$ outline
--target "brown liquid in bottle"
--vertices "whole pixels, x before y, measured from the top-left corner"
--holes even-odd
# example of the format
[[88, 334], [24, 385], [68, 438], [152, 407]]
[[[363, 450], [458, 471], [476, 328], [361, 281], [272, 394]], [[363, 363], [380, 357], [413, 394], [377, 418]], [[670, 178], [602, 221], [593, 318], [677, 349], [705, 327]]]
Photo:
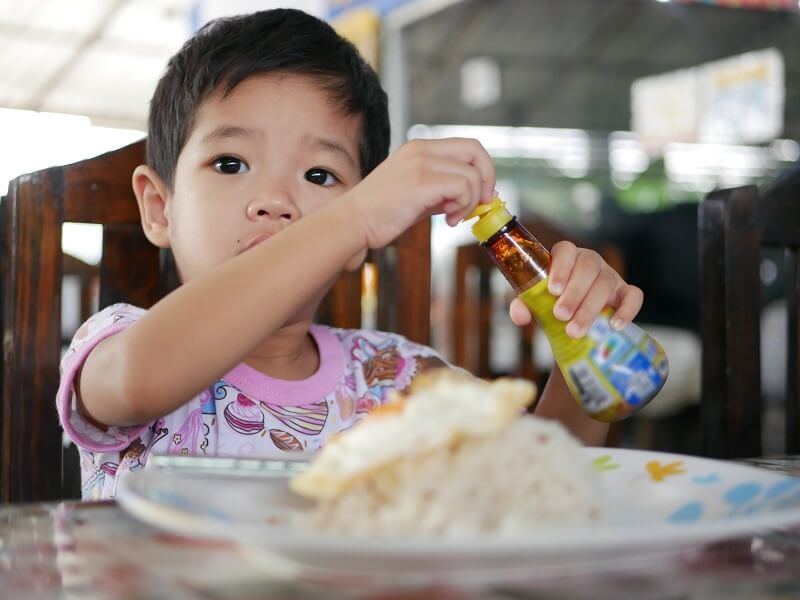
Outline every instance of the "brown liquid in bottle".
[[480, 216], [479, 221], [473, 225], [472, 231], [524, 304], [528, 307], [550, 342], [554, 358], [578, 404], [593, 418], [603, 421], [616, 421], [634, 413], [647, 404], [663, 386], [668, 373], [668, 361], [662, 347], [635, 324], [629, 324], [621, 331], [613, 330], [608, 322], [614, 311], [607, 306], [595, 319], [586, 335], [579, 339], [572, 338], [565, 333], [566, 323], [555, 318], [552, 311], [557, 299], [546, 289], [551, 261], [550, 254], [539, 241], [506, 210], [503, 202], [497, 199], [488, 205], [480, 205], [472, 216]]
[[491, 258], [512, 286], [516, 294], [520, 294], [548, 276], [551, 259], [550, 254], [536, 238], [514, 218], [487, 241], [480, 244], [488, 250]]

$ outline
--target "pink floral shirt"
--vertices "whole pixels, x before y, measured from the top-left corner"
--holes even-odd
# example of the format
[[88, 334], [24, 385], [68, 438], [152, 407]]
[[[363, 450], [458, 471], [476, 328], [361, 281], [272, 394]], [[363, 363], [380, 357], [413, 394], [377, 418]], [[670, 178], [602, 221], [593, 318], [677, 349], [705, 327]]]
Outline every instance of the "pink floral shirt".
[[302, 381], [279, 380], [265, 375], [242, 363], [174, 412], [153, 422], [135, 426], [100, 429], [83, 419], [75, 408], [74, 379], [89, 353], [100, 341], [128, 327], [146, 313], [145, 309], [117, 303], [94, 315], [78, 330], [62, 360], [57, 405], [62, 426], [80, 450], [83, 499], [114, 498], [119, 479], [142, 469], [150, 453], [279, 458], [287, 452], [315, 450], [322, 446], [329, 436], [353, 426], [362, 414], [385, 402], [389, 391], [405, 389], [418, 372], [430, 366], [444, 364], [442, 358], [431, 348], [411, 342], [399, 335], [369, 330], [347, 330], [313, 325], [310, 330], [320, 352], [320, 367], [314, 375]]

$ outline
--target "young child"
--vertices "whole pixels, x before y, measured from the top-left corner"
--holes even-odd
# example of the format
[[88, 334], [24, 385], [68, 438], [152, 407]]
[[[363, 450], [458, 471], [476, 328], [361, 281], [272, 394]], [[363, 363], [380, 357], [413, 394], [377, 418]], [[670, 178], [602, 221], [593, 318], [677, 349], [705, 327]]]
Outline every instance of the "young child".
[[[444, 362], [434, 350], [384, 332], [334, 329], [311, 324], [316, 307], [342, 269], [358, 269], [368, 249], [386, 245], [419, 219], [441, 212], [453, 226], [491, 196], [496, 178], [490, 157], [475, 140], [451, 139], [409, 142], [387, 159], [389, 139], [387, 100], [376, 75], [351, 46], [322, 21], [295, 10], [280, 9], [215, 21], [196, 33], [170, 61], [151, 101], [146, 164], [136, 168], [132, 178], [145, 234], [155, 246], [172, 249], [183, 285], [148, 310], [117, 304], [99, 312], [80, 328], [64, 358], [57, 401], [62, 426], [80, 448], [83, 498], [113, 498], [120, 478], [142, 468], [150, 452], [218, 456], [281, 457], [287, 451], [316, 450], [333, 434], [352, 426], [360, 414], [384, 402], [390, 389], [404, 389], [421, 370]], [[554, 248], [551, 290], [561, 295], [555, 315], [570, 322], [571, 334], [581, 335], [606, 303], [616, 306], [620, 326], [634, 317], [641, 305], [641, 292], [627, 284], [594, 253], [563, 242]], [[581, 413], [557, 372], [544, 389], [537, 413], [560, 420], [587, 443], [602, 443], [607, 429]], [[520, 325], [531, 318], [522, 304], [513, 304], [512, 317]]]

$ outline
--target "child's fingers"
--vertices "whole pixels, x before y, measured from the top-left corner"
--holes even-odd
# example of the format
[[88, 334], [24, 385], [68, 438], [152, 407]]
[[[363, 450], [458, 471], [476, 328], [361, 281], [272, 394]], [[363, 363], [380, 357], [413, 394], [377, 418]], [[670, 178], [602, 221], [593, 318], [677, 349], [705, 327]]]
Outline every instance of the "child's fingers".
[[583, 337], [589, 329], [597, 315], [605, 308], [617, 285], [617, 276], [609, 270], [604, 270], [599, 273], [581, 301], [566, 328], [566, 332], [570, 337], [577, 338]]
[[457, 226], [470, 214], [471, 210], [470, 208], [464, 209], [457, 201], [446, 201], [439, 212], [446, 215], [445, 219], [448, 225], [453, 226]]
[[532, 320], [532, 316], [528, 308], [518, 298], [514, 298], [511, 303], [509, 308], [509, 312], [512, 322], [521, 327], [529, 324]]
[[453, 199], [448, 198], [443, 204], [443, 211], [447, 216], [448, 225], [455, 226], [461, 223], [464, 219], [468, 218], [473, 211], [479, 200], [475, 195], [461, 195], [457, 198]]
[[550, 267], [550, 271], [548, 285], [548, 291], [552, 294], [557, 296], [561, 294], [570, 278], [578, 254], [576, 246], [570, 242], [566, 241], [555, 243], [551, 250], [552, 259]]
[[479, 203], [476, 202], [465, 206], [461, 206], [452, 212], [448, 212], [448, 218], [447, 220], [450, 225], [455, 226], [461, 223], [465, 219], [467, 219], [474, 210], [475, 206]]
[[[584, 250], [577, 254], [571, 273], [564, 289], [554, 307], [554, 316], [563, 321], [571, 320], [580, 305], [595, 282], [601, 272], [602, 260], [596, 252]], [[603, 301], [606, 301], [613, 288], [609, 288]]]
[[430, 176], [429, 180], [439, 199], [437, 203], [429, 209], [430, 214], [444, 213], [448, 224], [452, 226], [457, 225], [470, 214], [477, 202], [477, 198], [472, 184], [468, 178], [450, 173], [435, 173]]
[[619, 330], [632, 321], [636, 316], [641, 308], [643, 301], [643, 291], [634, 285], [624, 284], [618, 288], [616, 294], [618, 303], [614, 314], [610, 322], [612, 328]]
[[440, 152], [460, 162], [471, 165], [479, 171], [481, 182], [479, 199], [486, 201], [491, 200], [496, 181], [495, 169], [490, 156], [483, 146], [476, 139], [460, 138], [447, 138], [436, 141], [435, 152]]
[[471, 193], [468, 198], [465, 198], [464, 206], [476, 205], [481, 198], [482, 188], [481, 174], [474, 166], [453, 160], [449, 158], [436, 156], [432, 157], [426, 157], [419, 168], [418, 176], [421, 182], [425, 181], [429, 173], [437, 173], [443, 175], [450, 175], [454, 177], [463, 177], [469, 184]]
[[451, 158], [432, 155], [420, 159], [418, 165], [414, 167], [417, 180], [422, 189], [427, 188], [431, 195], [429, 201], [432, 214], [446, 213], [448, 225], [456, 225], [471, 213], [480, 200], [482, 192], [482, 182], [480, 172], [472, 165], [457, 161]]

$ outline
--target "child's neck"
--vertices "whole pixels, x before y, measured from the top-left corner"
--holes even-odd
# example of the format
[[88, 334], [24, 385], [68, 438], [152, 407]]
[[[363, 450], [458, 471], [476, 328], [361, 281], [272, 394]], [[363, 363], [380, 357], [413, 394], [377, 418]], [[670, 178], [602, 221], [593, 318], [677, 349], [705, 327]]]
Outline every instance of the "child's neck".
[[288, 325], [266, 340], [243, 361], [249, 366], [264, 374], [274, 378], [288, 380], [301, 380], [309, 377], [316, 373], [320, 365], [320, 356], [317, 346], [309, 332], [309, 321]]

